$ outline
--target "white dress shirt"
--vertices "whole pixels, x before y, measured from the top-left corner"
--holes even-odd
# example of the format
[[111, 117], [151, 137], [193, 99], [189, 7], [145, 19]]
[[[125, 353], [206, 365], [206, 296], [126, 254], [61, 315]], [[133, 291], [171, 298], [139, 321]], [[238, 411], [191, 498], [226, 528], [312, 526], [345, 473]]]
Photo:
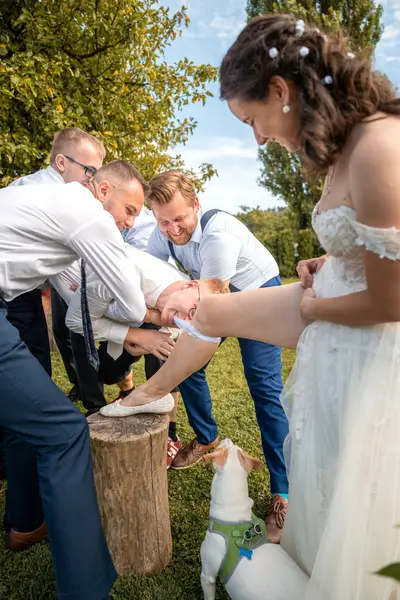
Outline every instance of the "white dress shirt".
[[135, 219], [134, 224], [131, 228], [127, 228], [123, 230], [122, 234], [124, 241], [138, 249], [144, 251], [146, 250], [149, 239], [156, 225], [156, 220], [151, 210], [143, 207], [139, 214]]
[[[125, 242], [140, 250], [145, 251], [150, 236], [156, 224], [156, 221], [151, 211], [143, 207], [138, 217], [135, 218], [134, 226], [131, 229], [127, 228], [122, 231], [122, 237]], [[81, 282], [81, 261], [79, 260], [64, 271], [51, 278], [50, 282], [55, 289], [68, 305], [74, 292], [70, 286], [80, 286]]]
[[107, 285], [120, 306], [121, 312], [126, 320], [136, 322], [144, 321], [145, 309], [138, 311], [136, 302], [137, 294], [134, 283], [130, 284], [131, 266], [126, 247], [111, 215], [103, 209], [102, 204], [86, 189], [79, 183], [69, 183], [62, 185], [34, 185], [12, 186], [0, 190], [0, 296], [7, 302], [23, 293], [33, 290], [50, 277], [64, 270], [80, 257], [88, 264]]
[[[143, 207], [139, 214], [135, 219], [134, 224], [132, 228], [127, 228], [122, 231], [122, 236], [125, 242], [139, 250], [145, 251], [150, 237], [156, 225], [156, 221], [151, 210]], [[79, 260], [64, 271], [51, 278], [50, 282], [68, 305], [74, 292], [70, 286], [79, 287], [81, 283], [81, 261]], [[170, 263], [176, 265], [172, 259]]]
[[[47, 168], [19, 178], [13, 181], [8, 187], [13, 186], [40, 185], [64, 184], [65, 182], [62, 176], [52, 167], [48, 166]], [[46, 289], [48, 286], [47, 282], [38, 286], [39, 289]]]
[[42, 184], [65, 184], [64, 179], [53, 167], [49, 166], [45, 169], [43, 169], [36, 172], [19, 178], [13, 181], [8, 187], [13, 186], [29, 185]]
[[[118, 301], [110, 290], [108, 285], [101, 281], [97, 274], [92, 271], [87, 275], [87, 293], [89, 309], [91, 317], [94, 336], [97, 341], [109, 340], [108, 351], [110, 355], [116, 358], [120, 355], [123, 349], [123, 344], [131, 324], [127, 322], [124, 312], [121, 308]], [[140, 294], [137, 294], [137, 303], [145, 309], [145, 305], [155, 308], [160, 295], [168, 286], [177, 281], [189, 280], [188, 276], [169, 264], [131, 246], [127, 245], [127, 254], [130, 265], [129, 284], [134, 286], [136, 290], [140, 290]], [[66, 320], [66, 326], [76, 333], [83, 334], [80, 291], [78, 290], [70, 297]]]
[[[275, 260], [268, 250], [263, 246], [244, 224], [230, 214], [220, 212], [212, 216], [206, 227], [202, 233], [200, 222], [203, 211], [199, 210], [198, 223], [190, 241], [184, 245], [174, 245], [175, 254], [184, 267], [196, 279], [206, 279], [218, 277], [224, 281], [229, 280], [238, 290], [245, 290], [256, 289], [271, 279], [279, 275], [279, 269]], [[166, 261], [170, 255], [167, 238], [157, 226], [151, 235], [146, 252]]]
[[[65, 270], [57, 274], [50, 277], [49, 280], [50, 284], [54, 287], [58, 294], [61, 296], [68, 306], [75, 290], [81, 285], [81, 258], [80, 260], [75, 261]], [[90, 267], [86, 267], [86, 273], [87, 277], [91, 270]]]

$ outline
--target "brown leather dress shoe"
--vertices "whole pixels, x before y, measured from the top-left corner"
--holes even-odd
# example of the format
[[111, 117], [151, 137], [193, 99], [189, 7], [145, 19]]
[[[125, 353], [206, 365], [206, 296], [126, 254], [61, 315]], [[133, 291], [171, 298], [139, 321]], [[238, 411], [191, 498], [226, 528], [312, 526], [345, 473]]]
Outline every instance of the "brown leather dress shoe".
[[202, 456], [217, 446], [219, 442], [218, 437], [215, 441], [208, 445], [201, 444], [195, 439], [181, 449], [176, 456], [171, 465], [171, 469], [186, 469], [196, 464], [201, 460]]
[[278, 495], [275, 495], [268, 511], [265, 521], [268, 541], [275, 544], [279, 544], [281, 539], [282, 531], [287, 512], [288, 500]]
[[11, 550], [16, 552], [25, 550], [35, 544], [43, 540], [47, 537], [47, 532], [46, 523], [44, 522], [38, 529], [32, 532], [18, 532], [10, 528], [6, 541], [6, 545], [7, 549]]

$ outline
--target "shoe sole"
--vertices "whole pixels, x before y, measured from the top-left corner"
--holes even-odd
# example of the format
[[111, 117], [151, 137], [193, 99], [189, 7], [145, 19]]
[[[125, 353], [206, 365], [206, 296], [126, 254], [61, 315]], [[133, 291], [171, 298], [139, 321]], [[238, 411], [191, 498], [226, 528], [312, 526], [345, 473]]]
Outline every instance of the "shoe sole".
[[172, 462], [170, 469], [171, 468], [175, 470], [185, 470], [190, 468], [194, 466], [200, 462], [204, 456], [211, 452], [215, 450], [215, 449], [218, 445], [219, 441], [215, 446], [208, 451], [203, 454], [198, 460], [186, 466], [180, 467], [174, 467]]
[[[99, 411], [99, 413], [102, 417], [107, 418], [124, 418], [128, 417], [141, 415], [145, 414], [166, 415], [170, 414], [173, 410], [174, 408], [173, 406], [170, 410], [166, 411], [154, 411], [156, 410], [146, 411], [136, 412], [129, 414], [121, 414], [117, 415], [113, 414], [114, 415], [107, 414], [105, 415]], [[112, 406], [113, 403], [108, 404]]]
[[201, 461], [202, 457], [200, 457], [197, 461], [193, 462], [186, 466], [178, 467], [171, 465], [171, 467], [169, 468], [176, 470], [186, 470], [196, 465]]

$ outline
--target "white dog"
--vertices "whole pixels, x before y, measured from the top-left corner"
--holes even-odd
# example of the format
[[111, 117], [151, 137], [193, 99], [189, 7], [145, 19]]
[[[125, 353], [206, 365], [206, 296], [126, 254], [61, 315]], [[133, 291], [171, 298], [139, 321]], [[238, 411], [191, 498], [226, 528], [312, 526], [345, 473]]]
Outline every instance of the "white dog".
[[247, 478], [250, 471], [261, 467], [261, 461], [251, 457], [229, 439], [224, 439], [214, 452], [203, 457], [205, 461], [212, 460], [215, 471], [211, 491], [210, 517], [209, 528], [201, 547], [201, 557], [202, 565], [201, 582], [205, 600], [215, 600], [216, 579], [219, 573], [231, 600], [301, 600], [305, 594], [308, 578], [279, 545], [268, 543], [265, 534], [264, 523], [252, 515], [253, 501], [249, 498]]

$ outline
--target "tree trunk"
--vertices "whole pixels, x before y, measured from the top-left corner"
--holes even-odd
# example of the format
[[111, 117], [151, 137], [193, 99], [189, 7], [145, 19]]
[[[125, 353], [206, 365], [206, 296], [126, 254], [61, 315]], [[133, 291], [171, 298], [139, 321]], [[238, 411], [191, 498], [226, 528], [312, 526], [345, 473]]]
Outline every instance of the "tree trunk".
[[98, 414], [89, 417], [92, 456], [97, 495], [102, 521], [111, 555], [118, 573], [126, 575], [133, 575], [160, 572], [168, 565], [172, 557], [172, 543], [169, 514], [167, 472], [166, 466], [168, 419], [167, 415], [140, 415], [124, 418], [105, 418]]

